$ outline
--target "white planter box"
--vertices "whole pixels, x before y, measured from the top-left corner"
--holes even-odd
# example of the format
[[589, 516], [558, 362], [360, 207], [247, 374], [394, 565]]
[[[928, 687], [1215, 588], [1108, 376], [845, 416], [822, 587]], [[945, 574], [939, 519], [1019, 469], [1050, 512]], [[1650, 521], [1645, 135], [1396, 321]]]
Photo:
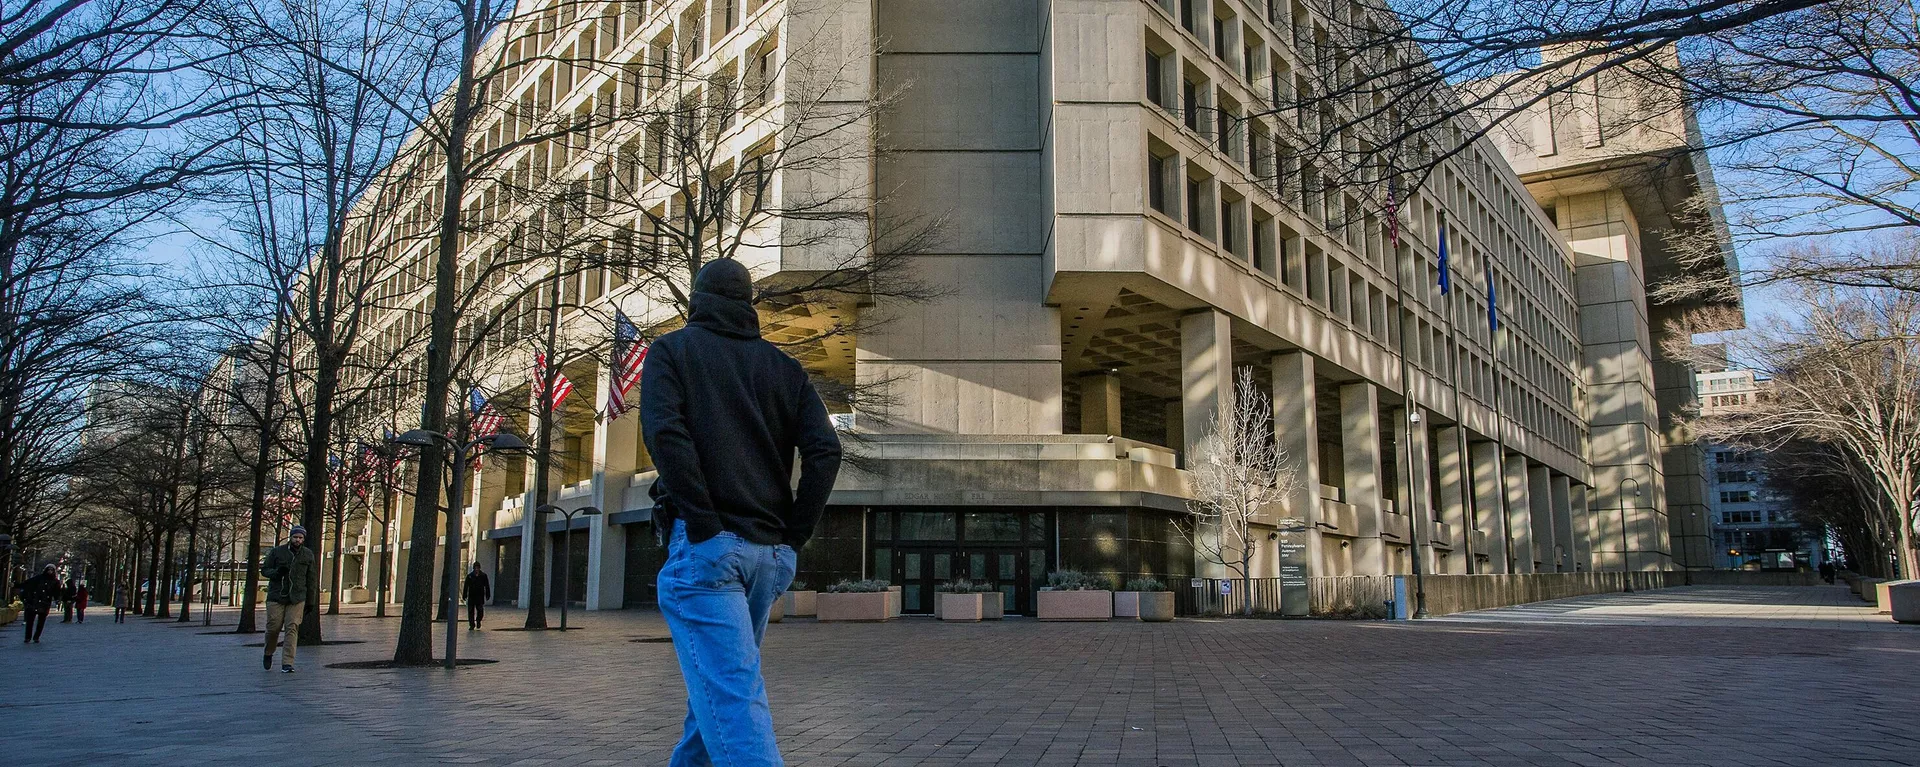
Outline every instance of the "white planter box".
[[1133, 618], [1137, 620], [1140, 616], [1140, 599], [1142, 592], [1130, 591], [1118, 591], [1113, 593], [1113, 617], [1117, 619]]
[[1173, 621], [1175, 616], [1174, 593], [1169, 590], [1159, 592], [1139, 592], [1139, 616], [1141, 620], [1148, 622], [1168, 622]]
[[942, 621], [963, 622], [978, 622], [985, 619], [987, 598], [991, 597], [997, 602], [1000, 596], [998, 593], [987, 594], [979, 593], [939, 593], [936, 600], [936, 617]]
[[771, 603], [768, 619], [768, 623], [778, 623], [782, 622], [785, 616], [786, 598], [778, 598]]
[[785, 594], [782, 601], [786, 603], [784, 607], [787, 615], [793, 617], [814, 617], [817, 611], [816, 600], [818, 592], [814, 590], [804, 590], [802, 591], [790, 591]]
[[891, 595], [888, 604], [889, 618], [898, 617], [903, 614], [902, 604], [903, 596], [903, 587], [896, 585], [890, 587], [887, 593]]
[[1889, 589], [1889, 601], [1891, 605], [1891, 616], [1894, 621], [1909, 624], [1920, 624], [1920, 581], [1911, 581], [1898, 584]]
[[1106, 590], [1088, 590], [1084, 591], [1036, 591], [1037, 618], [1044, 621], [1107, 621], [1113, 617], [1113, 592]]
[[866, 593], [819, 593], [816, 602], [818, 620], [822, 622], [882, 622], [893, 618], [894, 592], [870, 592]]

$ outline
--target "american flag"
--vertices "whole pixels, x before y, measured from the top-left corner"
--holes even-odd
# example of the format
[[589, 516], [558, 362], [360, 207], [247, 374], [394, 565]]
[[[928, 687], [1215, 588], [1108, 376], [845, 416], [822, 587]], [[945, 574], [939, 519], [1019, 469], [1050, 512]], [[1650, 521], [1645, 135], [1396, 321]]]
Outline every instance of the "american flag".
[[[550, 401], [544, 404], [551, 410], [557, 410], [575, 387], [564, 373], [556, 369], [551, 369], [554, 380], [554, 393]], [[537, 398], [544, 389], [544, 382], [550, 370], [545, 353], [535, 352], [535, 369], [532, 388]]]
[[475, 438], [490, 436], [498, 432], [505, 419], [498, 411], [493, 408], [486, 397], [476, 388], [470, 391], [469, 401], [472, 433]]
[[650, 347], [641, 340], [637, 326], [622, 312], [616, 310], [614, 326], [614, 338], [612, 358], [611, 383], [608, 394], [607, 420], [617, 419], [631, 408], [626, 396], [640, 379], [645, 357]]

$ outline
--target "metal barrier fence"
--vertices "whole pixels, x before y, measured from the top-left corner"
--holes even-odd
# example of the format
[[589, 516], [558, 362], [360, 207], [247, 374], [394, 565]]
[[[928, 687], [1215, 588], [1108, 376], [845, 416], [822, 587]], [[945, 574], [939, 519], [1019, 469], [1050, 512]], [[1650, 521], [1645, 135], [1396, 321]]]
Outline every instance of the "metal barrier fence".
[[[1185, 578], [1168, 585], [1175, 591], [1176, 614], [1182, 616], [1237, 615], [1278, 615], [1283, 613], [1283, 592], [1280, 578], [1227, 579]], [[1351, 618], [1384, 618], [1388, 616], [1387, 602], [1393, 598], [1394, 586], [1393, 576], [1309, 577], [1307, 614], [1320, 617]]]

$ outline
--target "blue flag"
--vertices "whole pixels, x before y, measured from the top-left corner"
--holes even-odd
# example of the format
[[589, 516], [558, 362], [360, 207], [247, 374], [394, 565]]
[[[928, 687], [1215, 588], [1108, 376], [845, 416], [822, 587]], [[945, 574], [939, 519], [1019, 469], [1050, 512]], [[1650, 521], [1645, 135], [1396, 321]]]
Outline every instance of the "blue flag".
[[1498, 321], [1497, 290], [1490, 264], [1487, 268], [1488, 316], [1490, 332], [1497, 332], [1499, 325]]
[[1439, 242], [1438, 255], [1439, 269], [1438, 284], [1440, 291], [1443, 296], [1450, 293], [1450, 267], [1446, 225], [1442, 223], [1439, 230]]

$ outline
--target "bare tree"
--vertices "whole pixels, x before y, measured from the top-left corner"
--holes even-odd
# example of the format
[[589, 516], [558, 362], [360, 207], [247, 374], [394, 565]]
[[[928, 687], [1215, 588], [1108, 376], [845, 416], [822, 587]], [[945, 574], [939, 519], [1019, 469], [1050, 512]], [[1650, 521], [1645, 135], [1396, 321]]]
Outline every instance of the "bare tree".
[[[1916, 576], [1913, 536], [1920, 481], [1920, 294], [1889, 290], [1805, 289], [1795, 292], [1792, 302], [1803, 316], [1769, 323], [1728, 340], [1726, 353], [1772, 379], [1752, 403], [1713, 416], [1689, 418], [1687, 423], [1705, 441], [1754, 445], [1769, 450], [1798, 442], [1818, 443], [1843, 454], [1854, 468], [1842, 474], [1872, 480], [1861, 497], [1883, 499], [1899, 569], [1905, 578]], [[1667, 353], [1705, 365], [1701, 353], [1674, 342]]]
[[[1271, 403], [1259, 387], [1251, 367], [1238, 368], [1229, 399], [1214, 416], [1187, 465], [1192, 497], [1188, 504], [1190, 517], [1176, 527], [1202, 560], [1222, 566], [1242, 579], [1244, 589], [1262, 538], [1255, 529], [1300, 483], [1299, 474], [1275, 438]], [[1253, 602], [1249, 597], [1243, 605], [1246, 615], [1252, 612]]]

